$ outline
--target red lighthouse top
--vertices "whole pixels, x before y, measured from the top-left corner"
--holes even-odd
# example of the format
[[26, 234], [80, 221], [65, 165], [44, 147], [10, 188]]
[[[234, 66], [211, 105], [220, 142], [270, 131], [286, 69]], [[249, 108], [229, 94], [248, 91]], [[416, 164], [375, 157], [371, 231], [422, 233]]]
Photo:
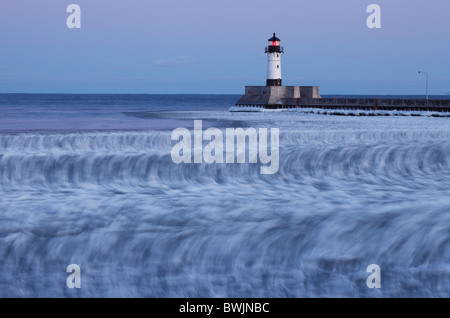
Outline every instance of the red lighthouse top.
[[280, 44], [280, 39], [276, 37], [276, 35], [277, 34], [273, 33], [273, 37], [272, 37], [268, 40], [269, 42], [269, 46], [279, 46]]
[[273, 33], [273, 37], [267, 40], [269, 41], [268, 48], [266, 47], [265, 53], [273, 53], [275, 52], [278, 53], [284, 53], [284, 51], [282, 47], [280, 47], [280, 39], [276, 37], [276, 35], [277, 34]]

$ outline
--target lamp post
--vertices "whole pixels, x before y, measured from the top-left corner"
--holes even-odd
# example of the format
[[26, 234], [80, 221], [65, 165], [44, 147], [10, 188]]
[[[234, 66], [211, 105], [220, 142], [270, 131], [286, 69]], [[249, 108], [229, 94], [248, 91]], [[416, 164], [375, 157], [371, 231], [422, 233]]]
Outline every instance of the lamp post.
[[423, 74], [422, 73], [426, 75], [426, 100], [428, 100], [428, 86], [429, 76], [427, 72], [419, 71], [418, 72], [419, 74]]

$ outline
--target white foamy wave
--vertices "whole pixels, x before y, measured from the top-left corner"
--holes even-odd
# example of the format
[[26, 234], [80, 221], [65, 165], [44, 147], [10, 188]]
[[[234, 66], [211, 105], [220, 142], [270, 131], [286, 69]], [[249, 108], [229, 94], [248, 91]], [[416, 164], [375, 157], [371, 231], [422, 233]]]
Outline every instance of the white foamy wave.
[[[169, 132], [137, 132], [0, 135], [0, 296], [79, 297], [386, 297], [392, 296], [445, 297], [450, 296], [450, 213], [450, 130], [442, 119], [429, 126], [428, 118], [412, 121], [381, 122], [379, 118], [336, 119], [331, 116], [306, 115], [294, 118], [281, 114], [243, 114], [239, 119], [280, 128], [280, 169], [276, 175], [260, 175], [259, 164], [173, 164], [170, 154], [172, 145]], [[66, 266], [77, 263], [82, 268], [82, 288], [74, 291], [66, 287]], [[367, 289], [365, 268], [370, 264], [379, 264], [382, 271], [382, 288], [378, 290]]]

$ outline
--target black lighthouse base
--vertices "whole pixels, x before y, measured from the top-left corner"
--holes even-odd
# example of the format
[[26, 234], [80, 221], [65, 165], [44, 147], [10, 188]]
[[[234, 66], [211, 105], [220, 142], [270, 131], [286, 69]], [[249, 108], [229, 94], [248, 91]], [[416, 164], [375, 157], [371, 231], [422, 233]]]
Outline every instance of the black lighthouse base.
[[282, 80], [280, 79], [267, 79], [266, 84], [266, 86], [282, 86]]

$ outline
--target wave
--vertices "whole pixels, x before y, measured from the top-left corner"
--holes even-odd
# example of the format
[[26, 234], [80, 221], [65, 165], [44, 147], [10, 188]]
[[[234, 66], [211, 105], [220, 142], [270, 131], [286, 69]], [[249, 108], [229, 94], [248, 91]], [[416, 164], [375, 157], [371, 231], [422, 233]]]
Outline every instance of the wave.
[[267, 109], [263, 107], [256, 106], [252, 107], [246, 106], [233, 106], [229, 108], [229, 112], [265, 112], [269, 113], [286, 112], [290, 113], [295, 112], [307, 114], [332, 115], [339, 116], [390, 116], [413, 117], [439, 117], [446, 118], [450, 117], [450, 112], [430, 111], [412, 111], [384, 110], [367, 110], [359, 109], [353, 110], [335, 108], [337, 109], [306, 108], [289, 108]]
[[[172, 144], [169, 131], [100, 133], [0, 135], [0, 296], [81, 297], [385, 297], [393, 296], [449, 297], [450, 259], [450, 200], [450, 131], [436, 129], [394, 130], [311, 130], [282, 130], [280, 142], [280, 169], [276, 175], [260, 175], [258, 164], [173, 164], [170, 154]], [[80, 264], [82, 271], [82, 289], [70, 291], [65, 285], [67, 264]], [[370, 291], [365, 284], [367, 265], [379, 264], [382, 270], [382, 289]]]
[[[173, 164], [170, 155], [172, 144], [169, 133], [153, 133], [82, 134], [60, 135], [13, 135], [0, 137], [0, 186], [6, 189], [15, 186], [61, 186], [70, 187], [87, 183], [99, 185], [110, 185], [116, 183], [142, 186], [146, 183], [153, 183], [177, 186], [178, 183], [212, 183], [258, 181], [267, 182], [271, 177], [259, 176], [256, 164]], [[292, 183], [299, 182], [305, 178], [321, 179], [326, 178], [346, 179], [351, 178], [367, 178], [385, 183], [387, 179], [404, 182], [432, 174], [448, 178], [450, 142], [443, 142], [449, 135], [441, 132], [428, 132], [426, 141], [418, 141], [418, 137], [425, 138], [413, 133], [347, 133], [346, 135], [338, 133], [291, 133], [281, 135], [280, 166], [279, 175]]]

